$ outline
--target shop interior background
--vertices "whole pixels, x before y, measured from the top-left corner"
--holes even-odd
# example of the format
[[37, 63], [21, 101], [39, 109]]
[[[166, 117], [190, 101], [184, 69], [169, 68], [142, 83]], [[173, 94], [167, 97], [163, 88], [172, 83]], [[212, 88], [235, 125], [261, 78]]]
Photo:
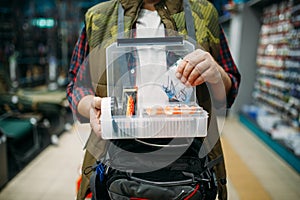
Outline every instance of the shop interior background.
[[[83, 24], [84, 14], [88, 8], [102, 1], [99, 0], [29, 0], [25, 1], [13, 0], [0, 0], [0, 188], [2, 189], [35, 158], [50, 145], [57, 145], [60, 136], [74, 127], [74, 121], [66, 99], [67, 74], [72, 52]], [[229, 110], [228, 117], [232, 117], [247, 129], [299, 175], [300, 171], [300, 39], [300, 0], [212, 0], [220, 15], [219, 21], [223, 28], [227, 37], [233, 57], [240, 71], [242, 78], [238, 96], [233, 107]]]

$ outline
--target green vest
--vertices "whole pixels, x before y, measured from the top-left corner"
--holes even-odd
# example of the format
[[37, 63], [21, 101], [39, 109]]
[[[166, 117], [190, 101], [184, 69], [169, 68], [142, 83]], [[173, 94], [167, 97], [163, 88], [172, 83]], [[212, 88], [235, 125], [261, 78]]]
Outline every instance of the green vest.
[[[125, 37], [128, 36], [134, 25], [142, 5], [143, 0], [113, 0], [96, 5], [89, 9], [85, 16], [86, 29], [88, 41], [90, 49], [90, 62], [96, 60], [100, 62], [96, 64], [90, 63], [90, 65], [98, 65], [97, 69], [91, 69], [92, 83], [97, 96], [103, 97], [107, 96], [106, 86], [105, 59], [105, 48], [116, 41], [118, 33], [118, 6], [120, 1], [125, 11], [124, 22], [124, 29]], [[219, 36], [220, 32], [218, 21], [218, 14], [212, 4], [205, 0], [190, 0], [192, 15], [194, 19], [196, 38], [197, 43], [205, 50], [211, 53], [215, 59], [218, 57], [220, 45]], [[174, 30], [183, 35], [188, 34], [185, 25], [185, 21], [182, 2], [181, 0], [163, 0], [156, 5], [156, 9], [161, 18], [163, 23], [168, 30]], [[92, 133], [85, 148], [98, 158], [102, 156], [105, 146], [105, 142]], [[198, 101], [202, 107], [210, 113], [211, 111], [211, 103], [209, 93], [205, 84], [196, 87]], [[213, 159], [222, 154], [222, 150], [220, 140], [218, 140], [209, 155]], [[217, 175], [218, 179], [226, 179], [226, 175], [224, 161], [217, 166]], [[218, 134], [215, 117], [210, 117], [210, 128], [207, 134]], [[219, 190], [223, 190], [222, 196], [222, 199], [226, 199], [226, 190], [225, 185], [220, 185]], [[93, 59], [92, 56], [96, 56], [97, 59]]]

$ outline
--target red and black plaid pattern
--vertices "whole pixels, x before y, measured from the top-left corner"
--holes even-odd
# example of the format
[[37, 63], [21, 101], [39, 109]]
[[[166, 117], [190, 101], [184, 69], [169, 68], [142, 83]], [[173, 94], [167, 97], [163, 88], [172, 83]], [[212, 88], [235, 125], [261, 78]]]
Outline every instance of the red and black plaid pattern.
[[228, 94], [227, 95], [227, 107], [230, 108], [234, 101], [238, 93], [238, 90], [241, 78], [240, 74], [236, 65], [232, 57], [230, 50], [228, 46], [228, 43], [223, 30], [221, 27], [220, 36], [220, 44], [221, 46], [219, 55], [220, 55], [216, 62], [218, 62], [220, 66], [222, 66], [229, 76], [232, 82], [232, 86]]

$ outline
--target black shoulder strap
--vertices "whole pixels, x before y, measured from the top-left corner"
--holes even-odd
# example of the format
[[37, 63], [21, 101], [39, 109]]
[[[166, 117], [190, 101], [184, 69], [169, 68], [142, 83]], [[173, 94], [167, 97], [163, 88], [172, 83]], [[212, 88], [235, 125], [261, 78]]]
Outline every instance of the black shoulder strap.
[[121, 3], [119, 3], [118, 12], [118, 38], [123, 38], [124, 36], [124, 10]]
[[[119, 3], [118, 12], [118, 39], [123, 38], [124, 38], [124, 10], [121, 3]], [[124, 76], [128, 71], [128, 67], [120, 67], [121, 73], [123, 76], [122, 82], [126, 85], [126, 83], [131, 83], [132, 86], [134, 84], [134, 80], [130, 74], [127, 75], [129, 76]], [[126, 55], [120, 55], [118, 59], [119, 65], [121, 66], [125, 64], [123, 63], [127, 63]]]
[[183, 3], [184, 10], [185, 16], [186, 27], [188, 34], [189, 37], [195, 40], [196, 40], [196, 38], [194, 22], [192, 15], [191, 7], [189, 1], [190, 0], [184, 0]]

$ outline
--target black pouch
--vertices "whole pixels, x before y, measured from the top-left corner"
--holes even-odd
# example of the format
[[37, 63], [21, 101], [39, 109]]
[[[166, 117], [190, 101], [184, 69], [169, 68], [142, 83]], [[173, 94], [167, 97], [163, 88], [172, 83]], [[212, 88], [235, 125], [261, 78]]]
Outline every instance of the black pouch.
[[150, 172], [142, 173], [134, 173], [134, 171], [130, 170], [126, 172], [115, 169], [109, 167], [104, 169], [104, 166], [100, 163], [94, 173], [95, 178], [94, 182], [91, 181], [91, 188], [94, 187], [93, 196], [96, 200], [102, 199], [123, 200], [146, 200], [150, 199], [157, 200], [164, 199], [169, 200], [181, 200], [185, 199], [196, 200], [211, 200], [216, 199], [217, 191], [217, 185], [215, 175], [212, 168], [207, 168], [203, 166], [203, 161], [193, 158], [188, 157], [179, 159], [174, 163], [162, 169]]
[[[131, 200], [135, 199], [146, 200], [158, 200], [162, 199], [167, 200], [212, 200], [216, 199], [217, 191], [217, 187], [207, 186], [212, 183], [200, 182], [183, 183], [183, 181], [179, 182], [157, 182], [155, 183], [144, 180], [132, 178], [131, 179], [125, 178], [120, 178], [112, 181], [108, 187], [108, 194], [112, 200]], [[186, 180], [188, 182], [191, 180]]]
[[[106, 183], [107, 189], [109, 195], [112, 200], [149, 200], [158, 200], [162, 199], [167, 200], [197, 200], [211, 200], [216, 199], [217, 192], [217, 188], [215, 180], [215, 176], [212, 171], [208, 171], [202, 174], [201, 177], [195, 177], [193, 173], [173, 170], [169, 171], [150, 172], [146, 174], [134, 174], [122, 172], [116, 170], [112, 170], [108, 178]], [[173, 174], [173, 179], [167, 178], [162, 174], [169, 174]]]
[[143, 183], [139, 181], [122, 178], [113, 181], [108, 188], [108, 192], [112, 200], [119, 200], [142, 199], [162, 199], [171, 200], [171, 199], [175, 200], [186, 199], [194, 200], [202, 199], [203, 197], [200, 191], [200, 184], [180, 185], [169, 186], [165, 185], [163, 186], [155, 184], [147, 183]]

